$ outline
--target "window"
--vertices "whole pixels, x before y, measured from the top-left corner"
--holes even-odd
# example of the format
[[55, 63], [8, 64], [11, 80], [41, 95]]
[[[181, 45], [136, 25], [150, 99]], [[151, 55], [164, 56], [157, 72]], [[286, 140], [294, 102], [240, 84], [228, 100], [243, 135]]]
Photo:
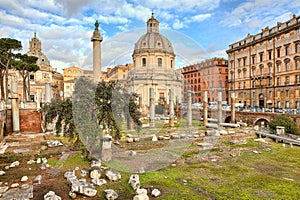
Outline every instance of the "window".
[[263, 73], [263, 65], [261, 65], [260, 68], [260, 75], [264, 74]]
[[295, 80], [296, 84], [299, 84], [300, 78], [299, 74], [298, 76], [297, 74], [295, 77]]
[[253, 86], [255, 89], [256, 85], [256, 80], [253, 80]]
[[280, 55], [280, 48], [278, 48], [277, 51], [277, 56], [279, 59]]
[[280, 63], [277, 63], [277, 72], [280, 72], [281, 70], [281, 68]]
[[273, 79], [269, 79], [269, 86], [272, 86], [273, 84]]
[[295, 53], [299, 53], [300, 51], [300, 44], [298, 43], [296, 43], [295, 46]]
[[296, 67], [295, 65], [296, 69], [300, 69], [300, 60], [296, 60], [295, 63]]
[[269, 65], [269, 72], [270, 74], [274, 72], [273, 71], [272, 65]]
[[269, 91], [269, 98], [272, 98], [272, 91]]
[[241, 78], [241, 71], [239, 69], [238, 74], [238, 78]]
[[269, 60], [273, 59], [272, 58], [272, 50], [268, 51]]
[[289, 62], [286, 62], [285, 65], [286, 71], [289, 71], [290, 69]]
[[246, 66], [246, 58], [243, 58], [243, 66]]
[[296, 108], [299, 109], [300, 107], [300, 102], [298, 101], [296, 101]]
[[280, 77], [278, 77], [277, 80], [277, 86], [280, 86]]
[[289, 46], [287, 46], [289, 45], [285, 46], [285, 49], [286, 55], [289, 55]]
[[286, 76], [285, 80], [286, 79], [285, 85], [289, 85], [289, 76]]
[[161, 67], [162, 65], [162, 58], [158, 58], [158, 66]]
[[30, 95], [30, 101], [33, 102], [34, 102], [35, 96], [34, 95]]
[[30, 74], [29, 78], [30, 78], [31, 81], [34, 81], [34, 74]]
[[241, 59], [239, 57], [238, 62], [238, 67], [242, 66], [241, 65]]
[[281, 102], [279, 100], [277, 103], [277, 107], [280, 108], [281, 108]]
[[219, 69], [219, 73], [222, 73], [222, 69]]
[[246, 73], [246, 69], [244, 69], [243, 72], [243, 77], [246, 78], [247, 74]]
[[146, 58], [142, 58], [142, 66], [145, 67], [146, 67]]
[[263, 60], [263, 53], [258, 54], [260, 55], [260, 62], [264, 61]]
[[252, 55], [252, 64], [255, 64], [255, 55]]
[[243, 87], [245, 90], [246, 86], [246, 82], [243, 82]]
[[290, 108], [290, 102], [288, 101], [286, 101], [286, 108]]

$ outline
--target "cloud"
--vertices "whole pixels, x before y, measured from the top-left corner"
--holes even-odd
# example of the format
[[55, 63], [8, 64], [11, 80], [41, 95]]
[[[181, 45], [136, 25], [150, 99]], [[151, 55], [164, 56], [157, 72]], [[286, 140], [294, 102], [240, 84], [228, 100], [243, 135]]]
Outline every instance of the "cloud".
[[209, 13], [205, 14], [200, 14], [189, 17], [182, 18], [184, 19], [182, 20], [176, 19], [173, 21], [172, 28], [178, 30], [176, 29], [180, 29], [188, 27], [189, 22], [190, 23], [201, 22], [211, 17], [213, 15]]
[[291, 13], [290, 8], [300, 8], [300, 3], [293, 4], [288, 0], [253, 0], [239, 5], [230, 12], [225, 13], [223, 20], [219, 23], [223, 26], [232, 27], [236, 27], [240, 26], [252, 28], [260, 28], [270, 24], [274, 24], [274, 21], [280, 19], [284, 20], [288, 20], [287, 16]]
[[199, 1], [191, 0], [183, 0], [179, 1], [169, 0], [146, 0], [142, 1], [138, 1], [140, 2], [144, 5], [146, 5], [152, 8], [160, 10], [163, 9], [175, 9], [180, 12], [188, 12], [192, 10], [212, 10], [218, 7], [220, 3], [220, 0], [203, 0]]
[[180, 29], [184, 27], [185, 27], [184, 23], [181, 21], [177, 19], [175, 19], [172, 26], [174, 29]]
[[206, 14], [201, 14], [193, 16], [188, 19], [186, 19], [186, 22], [190, 23], [191, 22], [201, 22], [211, 17], [213, 15], [209, 13]]

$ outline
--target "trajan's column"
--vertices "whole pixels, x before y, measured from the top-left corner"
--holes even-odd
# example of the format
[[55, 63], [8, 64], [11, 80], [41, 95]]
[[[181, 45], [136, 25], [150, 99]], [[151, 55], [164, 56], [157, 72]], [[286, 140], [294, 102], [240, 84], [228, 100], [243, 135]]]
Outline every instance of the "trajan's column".
[[95, 82], [99, 82], [101, 79], [101, 43], [103, 40], [103, 39], [100, 35], [100, 33], [98, 29], [99, 25], [98, 20], [96, 20], [95, 27], [95, 31], [94, 29], [93, 35], [91, 39], [91, 40], [93, 43], [93, 70], [94, 80]]

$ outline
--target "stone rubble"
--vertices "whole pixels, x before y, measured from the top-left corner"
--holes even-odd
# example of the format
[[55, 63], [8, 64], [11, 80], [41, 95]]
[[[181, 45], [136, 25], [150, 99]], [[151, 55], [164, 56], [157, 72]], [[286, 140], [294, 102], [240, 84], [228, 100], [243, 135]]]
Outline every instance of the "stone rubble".
[[13, 185], [12, 183], [10, 187], [12, 188], [16, 188], [19, 187], [19, 183], [13, 183]]
[[33, 164], [37, 161], [31, 160], [30, 159], [27, 163], [27, 164], [31, 165], [29, 164]]
[[92, 160], [91, 164], [91, 168], [95, 167], [99, 167], [100, 169], [101, 165], [101, 160]]
[[121, 175], [118, 171], [111, 169], [110, 169], [106, 171], [105, 174], [107, 178], [111, 181], [115, 181], [121, 179]]
[[10, 163], [12, 164], [8, 167], [13, 168], [20, 165], [19, 161], [16, 161], [12, 163]]
[[33, 186], [31, 185], [25, 184], [18, 188], [13, 188], [9, 190], [8, 191], [8, 187], [5, 188], [7, 188], [1, 199], [2, 200], [15, 200], [13, 199], [20, 200], [28, 200], [33, 198]]
[[4, 187], [0, 187], [0, 194], [4, 193], [10, 188], [7, 186], [2, 186]]
[[152, 190], [151, 195], [155, 197], [157, 197], [161, 195], [161, 192], [159, 190], [155, 188], [155, 189]]
[[113, 190], [112, 189], [108, 189], [103, 191], [106, 193], [106, 199], [109, 200], [114, 200], [118, 198], [118, 194]]
[[90, 170], [85, 168], [84, 168], [82, 169], [81, 170], [80, 175], [81, 177], [85, 177], [85, 176], [90, 173]]
[[101, 186], [107, 183], [108, 182], [104, 179], [94, 178], [93, 180], [92, 178], [92, 183], [98, 186]]
[[61, 141], [57, 140], [48, 140], [47, 143], [48, 147], [52, 147], [63, 146], [63, 143]]
[[96, 195], [97, 193], [97, 191], [92, 183], [87, 182], [86, 179], [82, 178], [81, 179], [77, 179], [76, 175], [74, 170], [69, 170], [64, 173], [64, 176], [70, 184], [71, 186], [71, 192], [73, 192], [85, 195], [85, 196], [92, 197]]
[[25, 182], [28, 181], [28, 176], [24, 176], [21, 178], [21, 182]]
[[35, 179], [34, 183], [39, 184], [41, 184], [42, 176], [41, 175], [37, 175], [35, 178]]
[[91, 171], [90, 172], [90, 178], [93, 179], [99, 179], [101, 176], [101, 171], [100, 167], [95, 167], [97, 166], [93, 167]]
[[158, 142], [158, 139], [156, 135], [153, 135], [152, 137], [152, 141], [156, 142], [157, 140]]
[[149, 198], [147, 194], [147, 190], [145, 189], [137, 189], [136, 192], [136, 194], [133, 198], [133, 200], [149, 200]]
[[127, 142], [129, 143], [133, 143], [134, 142], [133, 138], [127, 138]]
[[140, 184], [139, 175], [137, 174], [132, 174], [129, 179], [128, 183], [130, 183], [132, 188], [135, 190], [139, 189], [140, 188]]
[[56, 192], [50, 191], [44, 195], [44, 200], [61, 200], [63, 199], [59, 196], [54, 193]]
[[75, 195], [77, 194], [71, 191], [69, 191], [69, 197], [70, 195], [71, 199], [75, 199], [77, 195]]

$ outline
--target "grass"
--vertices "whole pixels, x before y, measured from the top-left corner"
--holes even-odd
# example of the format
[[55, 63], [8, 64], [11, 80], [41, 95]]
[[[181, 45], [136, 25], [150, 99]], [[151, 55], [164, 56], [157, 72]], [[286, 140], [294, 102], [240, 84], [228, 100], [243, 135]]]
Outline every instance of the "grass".
[[[140, 179], [142, 187], [147, 188], [158, 188], [162, 193], [159, 199], [171, 200], [218, 199], [258, 199], [300, 199], [300, 194], [298, 188], [300, 188], [300, 147], [296, 147], [292, 148], [288, 147], [284, 148], [281, 144], [271, 143], [268, 145], [253, 141], [253, 139], [247, 139], [247, 144], [241, 145], [232, 145], [227, 141], [222, 143], [233, 148], [249, 148], [249, 150], [241, 152], [240, 156], [235, 157], [216, 162], [193, 162], [193, 164], [180, 164], [174, 167], [167, 167], [160, 170], [140, 174]], [[130, 174], [120, 172], [123, 175], [121, 180], [114, 182], [108, 182], [108, 184], [97, 188], [100, 199], [105, 199], [104, 189], [114, 189], [119, 195], [119, 199], [132, 199], [135, 193], [128, 183]], [[81, 168], [89, 166], [89, 162], [78, 152], [64, 161], [63, 166], [63, 170], [71, 169], [77, 166]], [[190, 158], [202, 152], [196, 149], [186, 152], [181, 155], [181, 159]], [[222, 153], [222, 149], [217, 148], [207, 153]], [[252, 152], [253, 147], [261, 153], [257, 154]], [[58, 161], [49, 159], [49, 163]], [[122, 167], [122, 163], [114, 163], [118, 165]]]
[[[300, 194], [298, 188], [300, 188], [300, 147], [289, 148], [291, 147], [284, 148], [279, 144], [273, 143], [269, 145], [269, 148], [259, 148], [265, 144], [253, 142], [250, 138], [248, 142], [248, 147], [252, 147], [260, 149], [260, 154], [254, 154], [251, 150], [242, 152], [240, 156], [217, 162], [198, 162], [195, 164], [183, 164], [173, 167], [167, 167], [160, 170], [140, 174], [140, 179], [142, 187], [147, 188], [158, 188], [163, 193], [158, 199], [171, 200], [180, 200], [184, 199], [188, 200], [209, 199], [258, 199], [300, 199]], [[108, 181], [108, 184], [97, 188], [100, 199], [105, 199], [104, 189], [114, 189], [119, 195], [119, 199], [132, 199], [135, 193], [128, 183], [130, 174], [121, 172], [122, 176], [121, 180], [114, 182]], [[70, 168], [87, 166], [89, 163], [78, 153], [68, 158], [64, 163], [64, 168]], [[194, 150], [183, 153], [182, 158], [189, 157], [200, 153]], [[219, 152], [221, 149], [217, 149], [213, 152]]]
[[[73, 155], [71, 155], [65, 160], [60, 164], [60, 169], [64, 170], [68, 170], [73, 169], [76, 167], [83, 168], [89, 168], [90, 164], [90, 162], [85, 158], [86, 157], [80, 154], [82, 153], [78, 152]], [[55, 162], [54, 160], [53, 162]]]

